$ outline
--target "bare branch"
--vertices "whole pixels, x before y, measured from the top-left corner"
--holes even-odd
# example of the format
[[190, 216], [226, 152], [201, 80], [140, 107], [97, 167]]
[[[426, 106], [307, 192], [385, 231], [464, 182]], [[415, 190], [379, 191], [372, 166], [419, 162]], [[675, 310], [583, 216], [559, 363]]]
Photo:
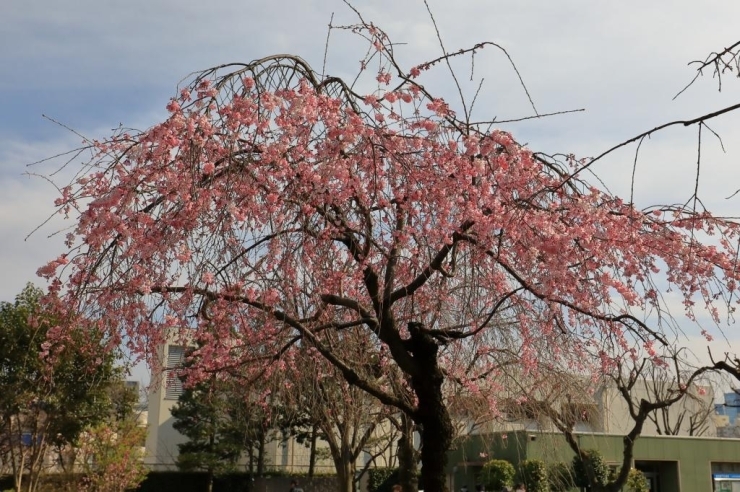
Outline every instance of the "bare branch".
[[669, 127], [680, 125], [686, 127], [720, 116], [740, 108], [740, 103], [700, 116], [690, 120], [677, 120], [660, 125], [648, 131], [642, 133], [618, 144], [607, 150], [591, 160], [586, 164], [575, 171], [564, 180], [563, 184], [576, 176], [593, 165], [593, 164], [614, 151], [636, 141], [641, 140], [652, 135], [654, 133]]

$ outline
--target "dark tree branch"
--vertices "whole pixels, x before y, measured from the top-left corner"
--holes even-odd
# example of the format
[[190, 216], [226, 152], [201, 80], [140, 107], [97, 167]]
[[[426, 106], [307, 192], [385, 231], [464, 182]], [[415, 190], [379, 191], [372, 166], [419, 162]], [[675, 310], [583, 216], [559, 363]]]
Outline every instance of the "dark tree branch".
[[706, 114], [690, 120], [677, 120], [663, 124], [620, 143], [605, 151], [596, 157], [592, 159], [586, 164], [575, 171], [571, 174], [562, 182], [561, 186], [572, 179], [580, 173], [590, 167], [595, 163], [607, 155], [620, 148], [642, 139], [650, 136], [654, 133], [669, 127], [680, 125], [686, 127], [720, 116], [740, 108], [740, 103]]

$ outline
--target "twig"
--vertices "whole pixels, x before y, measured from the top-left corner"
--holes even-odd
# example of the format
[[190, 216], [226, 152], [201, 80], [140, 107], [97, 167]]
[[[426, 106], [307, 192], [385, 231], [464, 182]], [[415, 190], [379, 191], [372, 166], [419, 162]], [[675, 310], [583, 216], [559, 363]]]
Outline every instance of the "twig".
[[485, 47], [486, 46], [492, 46], [497, 48], [505, 54], [517, 76], [522, 87], [536, 115], [539, 115], [532, 98], [516, 65], [506, 49], [494, 42], [486, 41], [477, 44], [470, 48], [461, 49], [453, 53], [448, 53], [442, 56], [424, 63], [419, 67], [428, 68], [448, 58], [465, 54], [470, 52], [474, 55], [476, 51]]
[[706, 123], [702, 122], [703, 126], [708, 129], [711, 133], [715, 135], [715, 136], [719, 141], [723, 153], [727, 153], [724, 146], [723, 141], [719, 134], [710, 128]]
[[645, 137], [642, 137], [639, 141], [635, 154], [635, 155], [631, 180], [630, 197], [630, 203], [634, 204], [634, 187], [636, 171], [637, 164], [639, 151]]
[[444, 56], [444, 60], [449, 70], [455, 84], [457, 88], [465, 115], [465, 121], [469, 123], [469, 113], [462, 89], [454, 71], [450, 63], [448, 54], [446, 50], [439, 30], [437, 24], [427, 0], [424, 0], [424, 4], [428, 12], [437, 36], [441, 48]]
[[[470, 106], [470, 110], [471, 116], [475, 104], [482, 87], [483, 83], [485, 79], [481, 78], [477, 89], [475, 93], [472, 101]], [[472, 79], [472, 71], [471, 73], [471, 81]]]
[[701, 151], [701, 137], [702, 133], [701, 132], [703, 126], [700, 122], [699, 126], [698, 135], [697, 160], [697, 164], [695, 185], [694, 194], [693, 213], [696, 214], [696, 203], [698, 196], [698, 191], [700, 171]]
[[525, 117], [518, 118], [505, 120], [499, 120], [495, 119], [490, 121], [484, 121], [474, 122], [470, 123], [471, 126], [480, 125], [495, 124], [499, 124], [510, 123], [542, 118], [552, 116], [581, 112], [585, 111], [585, 108], [579, 108], [581, 109], [567, 110], [549, 113], [539, 114], [534, 115]]
[[627, 145], [668, 127], [679, 125], [686, 127], [697, 124], [740, 108], [740, 103], [706, 114], [690, 120], [678, 120], [669, 122], [658, 126], [652, 129], [622, 142], [605, 151], [571, 174], [565, 179], [561, 185], [573, 178], [581, 172], [587, 169], [596, 162], [614, 151]]
[[348, 0], [343, 0], [344, 3], [352, 10], [353, 10], [360, 20], [363, 25], [368, 25], [370, 24], [366, 23], [364, 19], [358, 9], [353, 6]]
[[[692, 210], [694, 218], [696, 217], [696, 209], [698, 197], [698, 192], [700, 173], [701, 151], [701, 140], [703, 123], [700, 122], [698, 132], [697, 158], [697, 162], [695, 183], [695, 187], [693, 197], [693, 201]], [[694, 246], [694, 241], [695, 227], [692, 226], [691, 229], [691, 250]]]
[[[703, 62], [697, 60], [689, 63], [689, 65], [699, 63], [700, 65], [697, 69], [697, 73], [691, 81], [671, 99], [674, 100], [689, 88], [703, 73], [703, 69], [713, 64], [715, 65], [715, 69], [714, 73], [719, 77], [719, 91], [721, 91], [721, 74], [727, 69], [733, 70], [732, 69], [728, 62], [722, 61], [722, 57], [728, 54], [732, 54], [730, 61], [735, 60], [736, 65], [739, 62], [737, 61], [738, 53], [733, 53], [733, 49], [740, 47], [740, 41], [738, 41], [729, 47], [724, 49], [722, 52], [710, 54]], [[720, 61], [725, 67], [720, 71]]]
[[333, 25], [334, 12], [332, 12], [328, 28], [326, 40], [323, 60], [322, 69], [322, 81], [326, 74], [326, 67], [330, 36]]

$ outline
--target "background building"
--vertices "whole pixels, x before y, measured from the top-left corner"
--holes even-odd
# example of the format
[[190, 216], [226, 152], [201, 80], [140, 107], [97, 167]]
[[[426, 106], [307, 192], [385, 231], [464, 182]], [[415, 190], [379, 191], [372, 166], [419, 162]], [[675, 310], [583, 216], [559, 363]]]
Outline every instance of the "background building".
[[[645, 474], [651, 485], [651, 492], [688, 492], [735, 491], [740, 490], [740, 440], [681, 436], [642, 436], [635, 442], [633, 466]], [[518, 431], [514, 432], [472, 436], [450, 454], [448, 477], [450, 490], [458, 490], [466, 484], [470, 491], [485, 461], [492, 459], [504, 459], [516, 466], [524, 460], [533, 459], [548, 462], [571, 462], [574, 454], [560, 433]], [[577, 438], [582, 449], [594, 449], [600, 452], [610, 466], [617, 467], [622, 461], [622, 436], [602, 434], [579, 434]]]
[[740, 410], [740, 394], [734, 392], [724, 393], [724, 403], [719, 403], [715, 404], [715, 411], [718, 415], [727, 416], [729, 425], [736, 425], [737, 421], [738, 413]]
[[[177, 470], [178, 445], [185, 442], [187, 438], [172, 427], [175, 421], [171, 412], [183, 390], [182, 384], [171, 369], [181, 365], [185, 352], [185, 347], [173, 344], [161, 346], [158, 354], [166, 369], [162, 377], [152, 379], [148, 401], [148, 432], [146, 446], [145, 462], [152, 471]], [[264, 454], [266, 469], [277, 470], [288, 473], [306, 473], [309, 467], [310, 451], [308, 445], [300, 442], [293, 436], [285, 436], [278, 430], [273, 430], [265, 444]], [[372, 461], [380, 467], [392, 466], [395, 444], [382, 451], [381, 446], [393, 431], [390, 422], [384, 422], [377, 426], [365, 452], [361, 453], [356, 462], [357, 469], [360, 470]], [[319, 439], [316, 444], [317, 450], [315, 468], [316, 473], [335, 473], [335, 466], [332, 460], [327, 443]], [[239, 463], [240, 469], [247, 470], [249, 466], [247, 457], [243, 456]]]

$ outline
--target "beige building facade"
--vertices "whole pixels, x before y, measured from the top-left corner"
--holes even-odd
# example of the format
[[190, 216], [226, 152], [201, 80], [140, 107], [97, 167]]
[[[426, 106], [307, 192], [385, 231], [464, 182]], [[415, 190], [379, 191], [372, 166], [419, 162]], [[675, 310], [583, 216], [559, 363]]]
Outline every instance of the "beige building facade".
[[[148, 433], [146, 443], [145, 463], [153, 470], [166, 471], [177, 469], [178, 445], [185, 442], [186, 438], [173, 427], [172, 409], [177, 403], [182, 390], [182, 383], [173, 376], [172, 368], [178, 367], [184, 357], [184, 347], [173, 344], [161, 346], [158, 355], [165, 369], [163, 377], [151, 379], [148, 402]], [[279, 431], [273, 431], [265, 446], [265, 464], [267, 469], [278, 470], [289, 473], [304, 473], [308, 471], [310, 455], [310, 450], [308, 446], [299, 442], [293, 437], [283, 437]], [[372, 461], [374, 466], [387, 467], [395, 466], [393, 448], [383, 450], [380, 443], [389, 441], [383, 438], [393, 434], [393, 428], [388, 421], [377, 426], [369, 445], [359, 456], [356, 463], [357, 469], [361, 469]], [[319, 439], [317, 443], [317, 458], [314, 469], [318, 473], [335, 473], [335, 468], [327, 443]], [[246, 471], [249, 465], [247, 457], [243, 456], [238, 464]]]

